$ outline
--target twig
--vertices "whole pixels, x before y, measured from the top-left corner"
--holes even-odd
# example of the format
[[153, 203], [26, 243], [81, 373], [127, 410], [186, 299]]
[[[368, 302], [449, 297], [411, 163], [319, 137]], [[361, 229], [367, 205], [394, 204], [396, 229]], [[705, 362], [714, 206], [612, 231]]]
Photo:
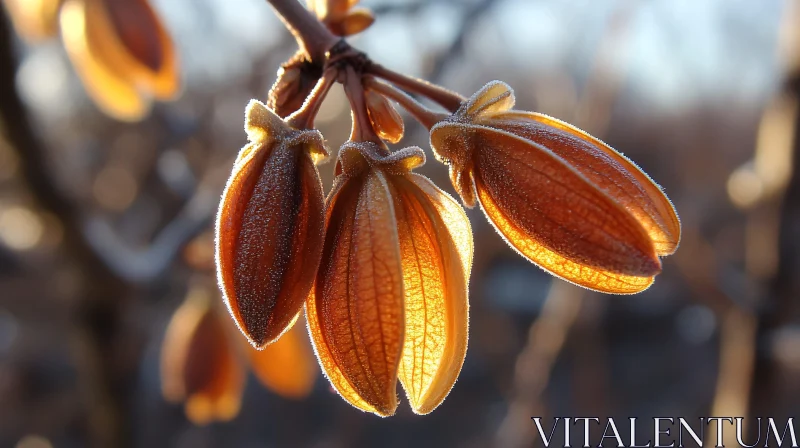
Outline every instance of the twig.
[[448, 117], [448, 114], [431, 110], [421, 104], [404, 92], [389, 84], [378, 81], [373, 77], [369, 76], [365, 78], [365, 87], [383, 95], [398, 103], [424, 126], [429, 130], [437, 123]]
[[421, 95], [439, 104], [450, 112], [455, 112], [465, 100], [463, 96], [435, 84], [392, 71], [378, 64], [373, 63], [367, 69], [368, 72], [393, 84], [409, 92]]
[[120, 237], [109, 222], [99, 217], [87, 220], [84, 231], [87, 241], [113, 272], [128, 282], [141, 284], [154, 281], [168, 273], [168, 269], [186, 243], [207, 228], [212, 222], [218, 204], [219, 190], [216, 184], [199, 187], [195, 194], [174, 219], [161, 230], [151, 244], [145, 250], [137, 250], [128, 246]]
[[325, 59], [327, 53], [340, 39], [335, 36], [326, 28], [304, 7], [296, 0], [268, 0], [286, 26], [295, 37], [298, 44], [309, 56], [314, 61], [321, 61]]
[[462, 19], [459, 33], [450, 44], [448, 48], [444, 49], [439, 57], [435, 59], [433, 67], [427, 75], [427, 78], [435, 82], [439, 80], [448, 64], [463, 54], [466, 39], [481, 17], [498, 2], [495, 0], [481, 0], [465, 13]]

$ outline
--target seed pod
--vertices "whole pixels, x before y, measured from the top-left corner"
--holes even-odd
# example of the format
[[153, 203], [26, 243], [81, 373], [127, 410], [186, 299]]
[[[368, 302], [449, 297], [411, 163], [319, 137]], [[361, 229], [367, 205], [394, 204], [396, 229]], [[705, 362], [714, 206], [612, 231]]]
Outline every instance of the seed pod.
[[634, 293], [647, 288], [660, 270], [659, 257], [674, 252], [680, 238], [680, 224], [672, 205], [657, 185], [629, 160], [599, 140], [567, 124], [540, 114], [510, 110], [514, 104], [513, 92], [506, 84], [493, 81], [474, 95], [449, 119], [434, 126], [431, 131], [431, 144], [438, 157], [450, 165], [451, 179], [465, 203], [472, 206], [478, 198], [487, 217], [512, 246], [527, 258], [555, 275], [585, 287], [603, 292]]
[[149, 111], [152, 97], [165, 100], [173, 98], [179, 92], [179, 76], [177, 60], [172, 42], [159, 19], [146, 0], [65, 0], [60, 13], [61, 34], [69, 57], [90, 96], [103, 111], [117, 119], [133, 121], [141, 119]]
[[180, 89], [179, 68], [173, 42], [157, 15], [147, 0], [85, 0], [89, 8], [87, 14], [87, 39], [96, 52], [101, 55], [107, 66], [121, 77], [125, 77], [145, 93], [161, 100], [169, 100], [176, 96]]
[[245, 379], [243, 367], [231, 348], [224, 322], [212, 306], [208, 292], [200, 288], [190, 292], [186, 300], [175, 312], [169, 323], [161, 351], [161, 371], [162, 391], [165, 398], [172, 402], [184, 402], [186, 415], [193, 423], [201, 425], [219, 420], [226, 421], [238, 415]]
[[89, 33], [88, 6], [84, 0], [65, 0], [60, 13], [60, 27], [62, 39], [67, 53], [89, 96], [102, 111], [115, 118], [127, 121], [133, 121], [140, 120], [149, 112], [151, 104], [133, 84], [130, 80], [117, 73], [108, 66], [105, 56], [89, 44]]
[[368, 114], [374, 130], [380, 138], [391, 143], [397, 143], [402, 139], [404, 132], [404, 122], [395, 108], [383, 95], [371, 90], [366, 90], [365, 97]]
[[305, 53], [301, 50], [282, 66], [274, 83], [269, 92], [267, 106], [280, 117], [286, 118], [301, 107], [322, 75], [322, 65], [316, 65], [306, 59]]
[[298, 322], [279, 339], [262, 350], [257, 350], [249, 345], [245, 348], [252, 369], [256, 377], [265, 387], [279, 395], [291, 399], [301, 399], [307, 397], [312, 391], [318, 372], [305, 326]]
[[29, 42], [36, 42], [56, 35], [58, 28], [58, 11], [61, 4], [61, 0], [3, 0], [4, 4], [15, 29], [18, 34]]
[[308, 5], [309, 10], [313, 12], [321, 22], [325, 24], [332, 33], [338, 36], [345, 37], [359, 33], [371, 26], [374, 21], [374, 17], [371, 11], [365, 8], [354, 8], [360, 0], [309, 0]]
[[324, 209], [322, 185], [314, 162], [326, 155], [321, 134], [317, 131], [299, 131], [290, 127], [263, 104], [254, 100], [247, 106], [245, 126], [250, 142], [240, 153], [222, 197], [216, 227], [216, 254], [218, 278], [224, 299], [236, 323], [254, 347], [261, 348], [275, 340], [293, 324], [311, 288], [320, 259], [323, 239]]
[[425, 178], [412, 173], [411, 169], [424, 163], [424, 153], [418, 148], [409, 148], [390, 154], [375, 143], [346, 143], [340, 151], [338, 165], [340, 174], [328, 199], [326, 233], [323, 255], [314, 290], [306, 305], [309, 328], [318, 358], [330, 382], [340, 395], [357, 408], [383, 416], [392, 415], [397, 407], [396, 384], [399, 378], [416, 413], [428, 413], [443, 401], [458, 376], [465, 355], [467, 335], [467, 285], [472, 253], [471, 229], [462, 208]]
[[369, 9], [363, 8], [355, 8], [347, 13], [346, 15], [339, 20], [329, 22], [328, 27], [333, 34], [345, 37], [355, 35], [369, 28], [375, 22], [375, 17]]

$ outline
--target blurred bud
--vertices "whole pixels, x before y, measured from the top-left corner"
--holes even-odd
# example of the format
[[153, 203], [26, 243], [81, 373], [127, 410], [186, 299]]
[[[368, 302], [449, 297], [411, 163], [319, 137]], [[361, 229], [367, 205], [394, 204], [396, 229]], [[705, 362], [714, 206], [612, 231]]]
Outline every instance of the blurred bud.
[[301, 107], [322, 75], [322, 67], [314, 64], [307, 60], [301, 50], [280, 68], [276, 81], [269, 92], [267, 106], [282, 118], [286, 118]]
[[374, 21], [374, 17], [371, 11], [365, 8], [354, 8], [360, 0], [309, 0], [308, 7], [317, 17], [320, 21], [324, 23], [333, 34], [344, 37], [360, 33], [370, 26]]
[[167, 329], [161, 352], [161, 378], [164, 397], [171, 402], [184, 402], [186, 415], [194, 424], [203, 425], [217, 420], [224, 421], [230, 420], [238, 414], [245, 380], [244, 369], [232, 349], [222, 316], [213, 308], [208, 291], [204, 289], [193, 289], [188, 295], [186, 300], [176, 311], [171, 319]]
[[205, 272], [213, 272], [215, 268], [215, 257], [214, 232], [209, 230], [200, 234], [194, 238], [187, 244], [182, 253], [184, 262], [190, 267], [196, 271]]
[[728, 194], [733, 204], [742, 209], [747, 209], [767, 200], [781, 196], [790, 182], [792, 175], [794, 142], [796, 138], [795, 129], [799, 106], [793, 94], [784, 93], [775, 96], [764, 110], [759, 125], [754, 157], [732, 172], [727, 183]]
[[344, 16], [350, 8], [354, 7], [360, 0], [308, 0], [308, 9], [313, 12], [321, 19], [334, 16], [339, 17]]
[[3, 0], [4, 4], [15, 29], [20, 36], [30, 42], [36, 42], [56, 35], [58, 28], [58, 12], [62, 0]]
[[658, 186], [632, 162], [599, 140], [568, 124], [541, 114], [512, 110], [515, 96], [508, 85], [493, 81], [475, 94], [450, 118], [434, 126], [431, 131], [431, 144], [438, 158], [449, 164], [454, 185], [466, 204], [471, 207], [479, 200], [486, 216], [511, 245], [527, 258], [551, 273], [574, 283], [597, 291], [622, 294], [639, 292], [647, 288], [661, 269], [659, 257], [673, 253], [680, 238], [680, 223], [672, 205]]
[[365, 8], [358, 8], [349, 12], [339, 20], [329, 22], [328, 26], [333, 34], [341, 36], [349, 36], [357, 34], [365, 30], [373, 24], [375, 19], [371, 11]]
[[141, 119], [149, 112], [152, 99], [169, 100], [179, 92], [179, 74], [177, 60], [172, 42], [161, 22], [146, 0], [65, 0], [60, 15], [61, 34], [67, 53], [90, 96], [104, 112], [118, 119], [132, 121]]
[[266, 387], [280, 396], [291, 399], [301, 399], [307, 397], [313, 389], [318, 370], [309, 342], [305, 325], [297, 323], [277, 340], [260, 351], [248, 345], [246, 349], [250, 363], [250, 366], [258, 380]]
[[247, 106], [245, 128], [250, 142], [240, 152], [222, 197], [216, 225], [216, 253], [218, 278], [225, 302], [234, 320], [253, 346], [260, 348], [274, 341], [293, 324], [312, 286], [322, 250], [324, 215], [323, 190], [315, 162], [326, 155], [321, 134], [315, 130], [295, 130], [261, 103], [254, 100]]
[[370, 120], [375, 131], [379, 137], [391, 143], [397, 143], [402, 139], [404, 132], [404, 122], [395, 108], [384, 96], [371, 90], [365, 90], [365, 96], [367, 109]]
[[748, 209], [757, 204], [763, 198], [765, 187], [761, 176], [755, 171], [753, 161], [749, 160], [744, 164], [734, 170], [729, 177], [727, 183], [727, 192], [732, 203], [737, 207], [743, 209]]
[[469, 222], [460, 206], [425, 177], [411, 173], [412, 169], [424, 163], [424, 154], [420, 148], [408, 148], [392, 153], [372, 142], [357, 143], [349, 142], [341, 148], [337, 165], [339, 173], [327, 203], [327, 226], [322, 260], [313, 291], [306, 305], [309, 328], [319, 361], [332, 385], [343, 398], [359, 409], [382, 416], [393, 415], [397, 406], [396, 385], [399, 378], [415, 413], [428, 413], [442, 402], [454, 384], [463, 363], [467, 342], [467, 287], [472, 257], [472, 236]]

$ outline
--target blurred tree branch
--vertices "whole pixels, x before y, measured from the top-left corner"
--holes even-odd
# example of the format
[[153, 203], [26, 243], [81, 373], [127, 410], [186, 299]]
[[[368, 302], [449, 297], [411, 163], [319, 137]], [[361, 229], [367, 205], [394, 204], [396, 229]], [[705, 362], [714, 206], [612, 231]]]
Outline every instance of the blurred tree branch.
[[[777, 253], [777, 268], [771, 279], [767, 279], [767, 302], [761, 305], [758, 327], [758, 343], [766, 350], [760, 350], [757, 355], [753, 383], [753, 401], [751, 408], [754, 415], [769, 415], [777, 418], [791, 416], [795, 403], [790, 394], [786, 394], [786, 388], [792, 381], [793, 374], [786, 363], [776, 353], [779, 331], [784, 328], [790, 328], [800, 323], [800, 275], [800, 192], [800, 115], [795, 107], [792, 127], [791, 158], [791, 174], [782, 196], [771, 201], [778, 215], [777, 226], [777, 236], [774, 249]], [[796, 105], [800, 103], [800, 70], [795, 69], [787, 77], [781, 95], [788, 95]]]
[[123, 283], [96, 254], [86, 240], [80, 226], [79, 210], [56, 183], [49, 170], [46, 152], [39, 140], [34, 125], [28, 118], [27, 112], [16, 90], [15, 80], [17, 64], [11, 27], [5, 16], [0, 20], [0, 117], [3, 137], [19, 158], [22, 178], [39, 207], [57, 218], [64, 232], [63, 244], [60, 249], [66, 263], [73, 268], [78, 279], [79, 287], [73, 301], [74, 307], [72, 319], [75, 365], [78, 370], [80, 386], [86, 395], [89, 426], [87, 430], [93, 445], [100, 447], [120, 447], [128, 445], [129, 438], [124, 418], [127, 388], [117, 348], [117, 339], [120, 329], [125, 287]]
[[548, 408], [542, 396], [548, 385], [553, 367], [579, 314], [585, 299], [585, 293], [581, 288], [560, 280], [552, 280], [551, 287], [540, 314], [530, 327], [526, 344], [522, 351], [517, 357], [514, 373], [512, 397], [509, 401], [509, 408], [495, 435], [495, 447], [527, 447], [532, 445], [536, 436], [535, 428], [530, 419], [531, 416], [544, 416]]
[[467, 10], [462, 17], [458, 33], [447, 49], [443, 50], [438, 58], [436, 58], [431, 69], [425, 78], [434, 84], [439, 84], [445, 69], [449, 64], [464, 54], [466, 39], [478, 22], [497, 2], [497, 0], [480, 0]]
[[210, 227], [218, 205], [220, 185], [224, 184], [224, 177], [227, 173], [227, 169], [221, 174], [219, 169], [210, 169], [210, 175], [205, 176], [196, 189], [194, 193], [175, 218], [166, 225], [146, 248], [141, 250], [130, 247], [118, 234], [111, 223], [99, 217], [87, 220], [84, 231], [87, 243], [116, 275], [132, 283], [145, 283], [154, 281], [167, 273], [168, 269], [187, 242], [204, 230]]

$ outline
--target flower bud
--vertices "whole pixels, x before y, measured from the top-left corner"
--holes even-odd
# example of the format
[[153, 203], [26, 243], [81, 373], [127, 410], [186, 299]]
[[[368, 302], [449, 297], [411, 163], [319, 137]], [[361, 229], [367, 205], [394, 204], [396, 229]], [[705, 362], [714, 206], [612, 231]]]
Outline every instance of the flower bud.
[[280, 68], [276, 81], [269, 92], [267, 106], [280, 117], [285, 118], [300, 109], [322, 75], [322, 67], [307, 60], [305, 55], [301, 50]]
[[474, 95], [450, 118], [434, 126], [431, 131], [431, 144], [437, 156], [450, 165], [451, 181], [469, 207], [479, 200], [487, 217], [512, 246], [527, 258], [551, 273], [582, 286], [604, 292], [619, 293], [635, 293], [647, 288], [661, 268], [659, 257], [673, 253], [680, 238], [680, 223], [672, 205], [657, 185], [629, 160], [599, 140], [570, 125], [540, 114], [512, 110], [514, 99], [512, 90], [504, 83], [492, 82]]
[[345, 37], [359, 33], [371, 26], [374, 21], [374, 17], [371, 11], [365, 8], [354, 8], [360, 0], [309, 0], [308, 5], [309, 9], [316, 15], [319, 20], [325, 24], [332, 33], [338, 36]]
[[375, 22], [375, 17], [369, 9], [363, 8], [357, 8], [350, 11], [339, 20], [329, 22], [328, 26], [333, 34], [345, 37], [357, 34], [369, 28]]
[[463, 363], [467, 340], [467, 286], [472, 256], [471, 228], [464, 212], [453, 200], [424, 177], [411, 173], [411, 169], [424, 163], [424, 153], [418, 148], [408, 148], [392, 153], [374, 143], [346, 143], [340, 151], [338, 165], [340, 173], [328, 198], [323, 256], [313, 292], [306, 305], [309, 328], [319, 361], [334, 389], [354, 407], [383, 416], [392, 415], [397, 407], [396, 384], [400, 380], [416, 413], [428, 413], [442, 402], [453, 385]]
[[397, 143], [402, 139], [404, 132], [404, 122], [395, 108], [383, 95], [371, 90], [365, 90], [365, 97], [368, 114], [374, 130], [380, 138], [391, 143]]
[[275, 340], [293, 324], [311, 288], [320, 259], [323, 238], [324, 208], [322, 186], [314, 161], [325, 156], [322, 137], [318, 131], [302, 131], [293, 129], [263, 104], [254, 100], [247, 106], [245, 127], [250, 141], [240, 153], [222, 197], [216, 227], [216, 253], [218, 280], [226, 303], [236, 323], [254, 347], [261, 348]]

